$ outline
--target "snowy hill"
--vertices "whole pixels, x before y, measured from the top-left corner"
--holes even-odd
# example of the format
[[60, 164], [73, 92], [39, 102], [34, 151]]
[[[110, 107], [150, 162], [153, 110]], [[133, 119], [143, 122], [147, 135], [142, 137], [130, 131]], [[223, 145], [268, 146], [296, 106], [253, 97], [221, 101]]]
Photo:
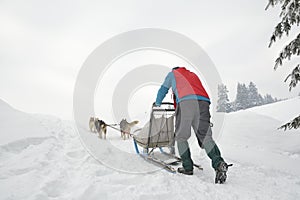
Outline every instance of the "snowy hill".
[[41, 126], [37, 126], [38, 122], [39, 121], [32, 116], [18, 111], [13, 108], [6, 103], [4, 101], [0, 100], [0, 124], [1, 136], [0, 145], [15, 141], [19, 141], [22, 139], [34, 138], [38, 140], [38, 138], [43, 137], [49, 136], [49, 135]]
[[268, 116], [278, 120], [282, 123], [289, 121], [299, 115], [300, 107], [300, 97], [295, 97], [297, 98], [289, 99], [284, 101], [280, 101], [273, 104], [269, 104], [262, 106], [258, 107], [254, 107], [248, 110], [255, 112], [255, 113]]
[[[81, 143], [81, 139], [89, 149], [106, 154], [104, 158], [107, 163], [118, 163], [123, 167], [131, 170], [139, 168], [145, 169], [154, 168], [150, 164], [143, 161], [134, 154], [131, 140], [122, 141], [117, 131], [109, 129], [107, 141], [101, 140], [87, 130], [83, 138], [79, 137], [72, 122], [63, 121], [54, 117], [39, 115], [31, 115], [17, 111], [1, 100], [0, 103], [0, 200], [13, 199], [60, 199], [144, 199], [220, 199], [300, 199], [300, 174], [299, 170], [300, 158], [300, 135], [299, 130], [285, 132], [277, 129], [281, 124], [296, 116], [299, 112], [300, 97], [285, 101], [233, 113], [226, 114], [225, 124], [220, 138], [217, 142], [226, 161], [235, 165], [228, 171], [228, 179], [225, 185], [217, 185], [213, 183], [214, 173], [206, 156], [196, 143], [191, 143], [193, 160], [204, 167], [204, 171], [195, 170], [194, 176], [186, 176], [179, 174], [172, 174], [160, 169], [152, 173], [135, 174], [122, 172], [101, 164], [88, 153]], [[129, 153], [123, 155], [119, 154], [107, 144], [119, 147], [119, 151]]]

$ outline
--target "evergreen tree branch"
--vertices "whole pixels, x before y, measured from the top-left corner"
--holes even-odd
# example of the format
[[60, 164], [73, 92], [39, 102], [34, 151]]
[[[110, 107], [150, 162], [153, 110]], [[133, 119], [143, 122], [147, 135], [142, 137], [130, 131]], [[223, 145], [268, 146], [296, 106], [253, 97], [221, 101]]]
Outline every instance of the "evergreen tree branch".
[[269, 0], [269, 2], [266, 8], [267, 10], [271, 4], [272, 8], [273, 7], [279, 3], [282, 4], [281, 9], [282, 10], [280, 14], [281, 20], [277, 25], [270, 39], [269, 48], [275, 42], [276, 42], [277, 37], [279, 40], [285, 32], [287, 36], [288, 36], [292, 26], [295, 25], [299, 26], [300, 24], [300, 0]]
[[280, 53], [278, 57], [275, 61], [275, 65], [274, 67], [275, 71], [279, 66], [282, 66], [283, 62], [283, 60], [287, 59], [290, 60], [293, 54], [294, 55], [299, 56], [300, 54], [300, 32], [295, 39], [291, 41], [288, 45], [286, 45]]
[[291, 89], [297, 86], [296, 85], [298, 84], [298, 80], [300, 83], [300, 66], [299, 64], [293, 69], [292, 73], [287, 76], [284, 82], [286, 82], [290, 77], [291, 79], [291, 80], [289, 84], [289, 91], [293, 90]]
[[291, 121], [285, 124], [278, 128], [279, 129], [284, 129], [285, 132], [288, 128], [290, 130], [294, 128], [294, 129], [298, 129], [300, 126], [300, 114], [299, 116], [295, 118]]
[[[271, 36], [270, 40], [269, 47], [275, 42], [277, 38], [280, 39], [284, 33], [288, 36], [292, 26], [297, 25], [295, 26], [300, 26], [300, 0], [269, 0], [266, 10], [271, 6], [273, 7], [279, 4], [281, 5], [281, 9], [280, 16], [281, 20], [276, 26], [274, 31]], [[275, 62], [274, 71], [283, 64], [283, 60], [288, 59], [290, 60], [292, 56], [300, 56], [300, 32], [294, 40], [293, 40], [287, 45], [283, 48]], [[295, 87], [300, 80], [300, 68], [298, 64], [290, 74], [286, 77], [285, 82], [291, 77], [291, 81], [289, 84], [289, 90], [291, 91], [292, 88]], [[281, 126], [279, 129], [283, 129], [287, 130], [287, 128], [291, 129], [294, 128], [296, 129], [300, 127], [300, 115], [291, 121]]]

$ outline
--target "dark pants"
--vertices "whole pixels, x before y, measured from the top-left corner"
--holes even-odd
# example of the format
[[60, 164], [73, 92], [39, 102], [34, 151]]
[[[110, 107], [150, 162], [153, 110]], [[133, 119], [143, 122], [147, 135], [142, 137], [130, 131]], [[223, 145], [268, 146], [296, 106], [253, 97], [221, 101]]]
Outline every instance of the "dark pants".
[[209, 103], [205, 101], [191, 100], [186, 100], [181, 102], [177, 105], [176, 112], [176, 123], [175, 138], [177, 143], [179, 154], [183, 162], [183, 167], [187, 170], [193, 170], [193, 163], [187, 140], [191, 137], [191, 126], [195, 133], [200, 147], [205, 149], [206, 152], [212, 162], [212, 166], [215, 170], [221, 161], [224, 161], [221, 155], [218, 147], [212, 137], [212, 131], [210, 125], [210, 118]]

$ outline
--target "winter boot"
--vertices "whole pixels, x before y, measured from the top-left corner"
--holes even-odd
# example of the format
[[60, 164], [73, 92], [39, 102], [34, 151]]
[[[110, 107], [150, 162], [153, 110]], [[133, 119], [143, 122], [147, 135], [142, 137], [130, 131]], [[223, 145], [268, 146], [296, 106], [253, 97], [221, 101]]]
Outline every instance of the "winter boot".
[[228, 171], [228, 167], [233, 165], [231, 164], [227, 165], [229, 164], [226, 163], [222, 161], [218, 166], [215, 171], [216, 171], [215, 183], [217, 184], [218, 183], [223, 184], [226, 180], [227, 176], [226, 172]]
[[187, 141], [178, 141], [177, 143], [178, 151], [182, 161], [182, 165], [185, 170], [188, 171], [193, 171], [193, 162], [191, 158], [191, 155], [188, 143]]
[[177, 170], [178, 172], [186, 175], [193, 175], [193, 170], [186, 170], [182, 167], [179, 167]]

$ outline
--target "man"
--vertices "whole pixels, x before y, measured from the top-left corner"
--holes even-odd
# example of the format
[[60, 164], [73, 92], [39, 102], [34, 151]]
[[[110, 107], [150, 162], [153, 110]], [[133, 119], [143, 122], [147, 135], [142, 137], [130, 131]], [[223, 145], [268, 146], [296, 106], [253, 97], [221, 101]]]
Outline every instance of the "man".
[[216, 173], [215, 183], [225, 183], [227, 176], [226, 174], [228, 166], [221, 156], [219, 149], [212, 137], [212, 133], [210, 125], [210, 113], [209, 109], [210, 101], [209, 97], [200, 80], [196, 74], [187, 70], [185, 67], [175, 67], [167, 76], [164, 81], [157, 94], [156, 103], [155, 101], [156, 106], [160, 106], [169, 89], [171, 87], [176, 100], [176, 109], [175, 113], [176, 117], [175, 134], [175, 140], [177, 141], [178, 151], [181, 158], [183, 167], [178, 168], [178, 172], [187, 175], [193, 175], [193, 163], [190, 152], [188, 141], [191, 135], [191, 127], [192, 127], [196, 135], [200, 147], [205, 149], [206, 152], [212, 162], [212, 167], [215, 169]]

